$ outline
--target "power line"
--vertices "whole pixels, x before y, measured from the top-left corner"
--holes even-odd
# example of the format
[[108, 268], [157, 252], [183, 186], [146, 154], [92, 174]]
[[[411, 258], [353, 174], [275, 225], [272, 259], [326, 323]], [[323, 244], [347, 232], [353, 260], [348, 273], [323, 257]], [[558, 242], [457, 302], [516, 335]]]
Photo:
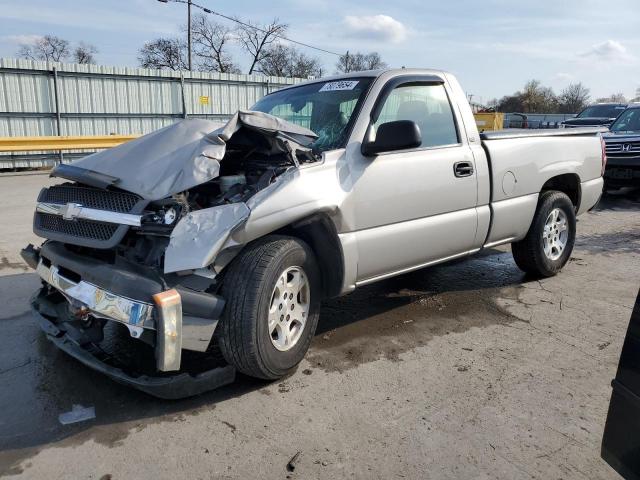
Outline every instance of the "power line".
[[218, 12], [205, 7], [196, 3], [185, 0], [167, 0], [167, 2], [189, 4], [190, 2], [192, 6], [200, 9], [208, 14], [215, 15], [243, 26], [267, 34], [271, 34], [275, 37], [292, 43], [339, 57], [343, 55], [343, 54], [331, 51], [289, 38], [289, 37], [268, 31], [254, 25], [249, 24], [240, 20]]

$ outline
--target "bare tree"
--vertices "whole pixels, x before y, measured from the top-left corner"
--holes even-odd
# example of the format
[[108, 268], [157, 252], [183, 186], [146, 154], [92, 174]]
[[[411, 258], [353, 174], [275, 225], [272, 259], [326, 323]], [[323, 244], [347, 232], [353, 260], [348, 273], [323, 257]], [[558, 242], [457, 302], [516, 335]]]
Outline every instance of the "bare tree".
[[494, 107], [496, 111], [501, 112], [521, 112], [525, 109], [523, 107], [521, 93], [519, 92], [514, 93], [516, 94], [504, 96], [499, 100], [497, 102]]
[[264, 25], [255, 24], [248, 22], [242, 22], [247, 25], [239, 25], [237, 32], [239, 41], [244, 50], [251, 56], [251, 63], [247, 74], [252, 74], [257, 65], [269, 56], [269, 46], [279, 37], [283, 36], [286, 32], [288, 25], [280, 22], [276, 17], [270, 24]]
[[268, 48], [268, 54], [259, 63], [256, 69], [265, 75], [276, 76], [306, 78], [313, 76], [318, 77], [322, 76], [322, 67], [319, 59], [305, 55], [296, 48], [278, 43]]
[[623, 93], [616, 93], [606, 97], [602, 97], [597, 99], [596, 102], [601, 103], [625, 103], [628, 101]]
[[551, 88], [545, 87], [537, 80], [530, 80], [525, 85], [522, 91], [519, 91], [511, 95], [505, 96], [500, 99], [495, 107], [497, 111], [508, 112], [539, 113], [548, 113], [557, 111], [559, 107], [558, 99]]
[[145, 43], [139, 51], [138, 59], [141, 67], [146, 68], [166, 69], [177, 70], [188, 70], [186, 46], [183, 40], [172, 38], [159, 38], [153, 41]]
[[234, 33], [232, 29], [224, 25], [212, 21], [207, 17], [203, 15], [198, 15], [192, 21], [192, 27], [193, 41], [195, 45], [195, 54], [199, 61], [199, 69], [206, 71], [212, 71], [225, 73], [240, 73], [240, 69], [233, 61], [230, 54], [226, 50], [230, 43], [234, 37]]
[[336, 65], [338, 73], [346, 73], [354, 71], [360, 71], [382, 69], [387, 67], [387, 65], [382, 59], [378, 52], [373, 52], [365, 54], [359, 52], [352, 54], [346, 51], [346, 54], [339, 57], [338, 63]]
[[64, 60], [70, 54], [70, 47], [68, 41], [53, 35], [46, 35], [37, 40], [32, 44], [24, 44], [20, 45], [17, 55], [22, 58], [25, 58], [33, 60], [58, 62]]
[[558, 104], [560, 113], [577, 113], [587, 106], [590, 99], [590, 91], [581, 83], [571, 83], [563, 90], [558, 97]]
[[98, 52], [98, 49], [93, 45], [84, 42], [80, 42], [73, 51], [72, 57], [74, 62], [80, 64], [95, 64], [95, 56]]
[[557, 107], [557, 98], [551, 88], [542, 86], [540, 81], [536, 80], [531, 80], [526, 83], [521, 95], [521, 99], [524, 113], [544, 113], [554, 111]]

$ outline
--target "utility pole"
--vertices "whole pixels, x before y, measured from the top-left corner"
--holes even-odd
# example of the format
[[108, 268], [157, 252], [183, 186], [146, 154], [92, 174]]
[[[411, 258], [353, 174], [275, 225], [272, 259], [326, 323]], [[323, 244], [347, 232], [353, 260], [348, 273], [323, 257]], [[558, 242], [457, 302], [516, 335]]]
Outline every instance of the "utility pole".
[[[192, 0], [171, 0], [175, 3], [187, 3], [187, 14], [188, 18], [187, 31], [188, 55], [188, 68], [190, 72], [192, 69], [192, 33], [191, 14]], [[169, 3], [170, 0], [162, 0], [158, 0], [159, 2], [164, 3]]]
[[191, 12], [192, 0], [188, 0], [188, 30], [188, 65], [189, 71], [192, 71], [192, 35]]

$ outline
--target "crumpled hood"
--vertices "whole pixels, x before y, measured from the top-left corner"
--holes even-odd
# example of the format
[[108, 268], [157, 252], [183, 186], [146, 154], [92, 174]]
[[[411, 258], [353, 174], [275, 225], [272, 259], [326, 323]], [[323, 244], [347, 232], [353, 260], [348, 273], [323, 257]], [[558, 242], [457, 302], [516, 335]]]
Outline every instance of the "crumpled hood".
[[[206, 182], [218, 176], [220, 167], [219, 161], [223, 159], [228, 141], [239, 130], [244, 127], [263, 133], [273, 145], [276, 133], [285, 134], [289, 140], [304, 146], [318, 137], [310, 130], [265, 113], [239, 110], [224, 126], [219, 122], [197, 119], [186, 119], [116, 147], [93, 154], [73, 162], [72, 166], [114, 178], [113, 186], [135, 193], [148, 200], [158, 200]], [[51, 175], [69, 179], [62, 167], [52, 171]]]

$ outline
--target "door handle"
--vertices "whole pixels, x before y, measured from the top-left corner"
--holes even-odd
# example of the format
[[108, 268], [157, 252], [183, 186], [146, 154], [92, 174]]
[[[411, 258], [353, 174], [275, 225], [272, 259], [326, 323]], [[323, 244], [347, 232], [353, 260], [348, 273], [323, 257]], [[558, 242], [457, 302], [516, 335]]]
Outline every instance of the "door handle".
[[457, 177], [465, 177], [473, 175], [474, 171], [473, 164], [468, 161], [463, 161], [454, 163], [454, 175]]

